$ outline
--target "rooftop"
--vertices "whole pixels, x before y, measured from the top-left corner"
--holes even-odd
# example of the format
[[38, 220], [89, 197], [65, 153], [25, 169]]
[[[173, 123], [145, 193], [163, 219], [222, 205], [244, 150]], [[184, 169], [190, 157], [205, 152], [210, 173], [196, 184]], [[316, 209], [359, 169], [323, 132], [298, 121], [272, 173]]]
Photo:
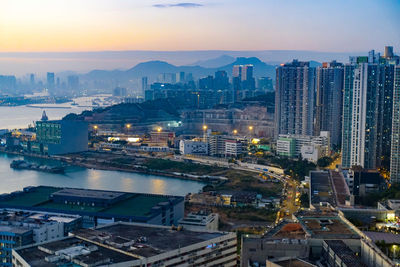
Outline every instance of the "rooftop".
[[[39, 267], [66, 266], [70, 266], [71, 263], [75, 263], [78, 266], [82, 266], [82, 263], [89, 265], [94, 264], [121, 263], [138, 259], [133, 256], [127, 255], [117, 251], [100, 246], [93, 245], [92, 243], [73, 237], [68, 237], [52, 242], [19, 249], [16, 250], [19, 255], [32, 267]], [[74, 258], [71, 260], [68, 258], [70, 257]]]
[[362, 263], [360, 257], [356, 256], [354, 252], [341, 240], [324, 240], [324, 241], [334, 252], [342, 261], [342, 262], [346, 264], [346, 266], [354, 266], [365, 267], [366, 265]]
[[48, 224], [55, 222], [64, 223], [69, 223], [75, 221], [81, 217], [77, 215], [69, 215], [52, 213], [40, 212], [36, 212], [20, 210], [14, 210], [0, 209], [0, 231], [5, 232], [23, 233], [35, 228], [41, 227], [41, 225]]
[[52, 196], [66, 196], [71, 197], [90, 198], [94, 198], [98, 199], [111, 200], [124, 195], [125, 193], [121, 192], [105, 191], [98, 190], [78, 189], [70, 188], [66, 188], [61, 190], [60, 190], [53, 193]]
[[307, 211], [299, 212], [296, 216], [297, 219], [302, 226], [304, 230], [310, 234], [312, 238], [335, 239], [340, 238], [357, 239], [359, 238], [358, 234], [354, 231], [339, 217], [337, 212], [331, 211], [324, 211], [318, 210], [316, 211]]
[[314, 204], [318, 204], [321, 202], [327, 202], [335, 206], [335, 200], [334, 196], [330, 179], [330, 176], [328, 171], [314, 171], [310, 172], [310, 183], [311, 203]]
[[272, 238], [281, 238], [300, 239], [305, 239], [305, 232], [303, 229], [301, 224], [297, 223], [289, 223], [282, 225], [277, 232], [272, 235]]
[[330, 175], [334, 189], [336, 198], [336, 202], [341, 206], [344, 206], [347, 198], [349, 198], [350, 194], [350, 192], [343, 175], [339, 172], [335, 171], [330, 171]]
[[[68, 213], [84, 215], [90, 215], [96, 213], [106, 216], [139, 217], [151, 217], [159, 213], [157, 207], [178, 203], [184, 201], [184, 197], [176, 196], [145, 194], [94, 190], [90, 190], [67, 188], [62, 188], [43, 186], [25, 188], [24, 191], [15, 192], [10, 194], [4, 194], [0, 196], [0, 207], [7, 208], [47, 211], [53, 212]], [[90, 198], [113, 199], [106, 207], [102, 206], [94, 206], [85, 204], [65, 203], [61, 201], [54, 202], [50, 195], [67, 196], [89, 196]]]
[[149, 257], [205, 241], [226, 235], [225, 233], [219, 232], [203, 232], [173, 229], [170, 227], [154, 226], [150, 225], [123, 223], [116, 223], [104, 227], [100, 227], [96, 229], [84, 229], [73, 232], [74, 236], [93, 242], [105, 244], [143, 257]]
[[391, 233], [380, 232], [376, 232], [366, 231], [363, 233], [365, 234], [375, 243], [379, 241], [385, 241], [386, 244], [400, 244], [400, 235]]
[[294, 267], [292, 266], [301, 267], [315, 267], [316, 265], [310, 263], [304, 260], [295, 258], [297, 259], [288, 259], [278, 260], [272, 261], [279, 266], [284, 267]]

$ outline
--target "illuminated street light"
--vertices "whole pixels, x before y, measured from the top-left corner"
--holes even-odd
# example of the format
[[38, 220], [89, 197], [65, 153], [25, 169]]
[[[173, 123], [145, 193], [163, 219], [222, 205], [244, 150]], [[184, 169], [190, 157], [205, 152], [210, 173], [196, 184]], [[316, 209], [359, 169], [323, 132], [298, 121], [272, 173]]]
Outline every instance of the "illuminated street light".
[[161, 126], [160, 128], [159, 126], [157, 129], [157, 133], [158, 131], [160, 133], [162, 130]]
[[126, 128], [129, 129], [131, 128], [131, 124], [126, 124]]
[[253, 130], [253, 126], [249, 126], [249, 130], [252, 131]]
[[208, 125], [203, 125], [203, 130], [206, 131], [208, 127], [206, 126]]
[[239, 132], [236, 130], [237, 129], [233, 130], [233, 134], [235, 135]]
[[97, 124], [96, 126], [95, 124], [93, 127], [94, 130], [97, 130], [98, 128]]

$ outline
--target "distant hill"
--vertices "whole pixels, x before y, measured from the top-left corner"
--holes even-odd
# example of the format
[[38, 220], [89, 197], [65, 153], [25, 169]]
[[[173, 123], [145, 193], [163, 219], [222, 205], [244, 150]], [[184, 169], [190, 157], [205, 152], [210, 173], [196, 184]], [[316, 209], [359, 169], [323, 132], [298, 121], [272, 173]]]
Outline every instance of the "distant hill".
[[218, 68], [218, 67], [230, 64], [235, 61], [235, 58], [231, 56], [225, 55], [224, 55], [219, 56], [219, 57], [206, 60], [201, 60], [196, 62], [192, 64], [189, 65], [194, 66], [199, 66], [207, 68]]
[[71, 113], [65, 116], [62, 120], [85, 120], [89, 122], [104, 121], [111, 123], [141, 122], [167, 121], [168, 120], [179, 120], [179, 114], [174, 104], [168, 99], [156, 99], [158, 100], [148, 101], [140, 104], [132, 103], [123, 103], [110, 106], [103, 108], [99, 108], [92, 111], [84, 111], [80, 114]]
[[214, 68], [208, 68], [200, 66], [176, 66], [163, 61], [151, 61], [140, 63], [133, 67], [125, 71], [121, 70], [114, 70], [110, 71], [104, 70], [94, 70], [80, 76], [82, 81], [93, 81], [107, 83], [109, 84], [114, 82], [123, 85], [133, 79], [139, 79], [145, 76], [149, 77], [149, 80], [155, 80], [160, 73], [177, 73], [182, 71], [186, 73], [192, 73], [195, 77], [200, 78], [209, 75], [214, 75], [215, 72], [219, 70], [225, 70], [231, 77], [233, 65], [241, 65], [250, 64], [254, 65], [254, 76], [259, 77], [268, 76], [274, 79], [275, 75], [275, 67], [277, 66], [267, 64], [256, 57], [251, 57], [247, 58], [243, 57], [238, 57], [234, 62]]

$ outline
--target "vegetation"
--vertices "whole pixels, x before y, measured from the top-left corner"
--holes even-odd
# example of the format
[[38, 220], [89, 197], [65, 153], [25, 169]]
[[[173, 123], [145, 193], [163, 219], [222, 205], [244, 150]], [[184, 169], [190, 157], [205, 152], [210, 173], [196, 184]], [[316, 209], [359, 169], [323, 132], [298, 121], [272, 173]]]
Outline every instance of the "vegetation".
[[323, 167], [321, 168], [328, 167], [333, 161], [333, 159], [329, 157], [323, 157], [319, 159], [318, 158], [317, 165], [319, 167]]
[[218, 186], [211, 188], [206, 186], [204, 191], [215, 191], [213, 190], [220, 191], [226, 190], [241, 191], [252, 191], [262, 195], [264, 197], [277, 197], [281, 194], [282, 188], [282, 184], [280, 183], [264, 182], [260, 181], [258, 176], [255, 176], [255, 174], [250, 172], [234, 170], [229, 170], [222, 175], [230, 179], [226, 183], [217, 185]]
[[376, 206], [377, 202], [380, 201], [388, 199], [399, 199], [400, 197], [400, 184], [393, 184], [389, 189], [380, 191], [379, 192], [367, 194], [365, 197], [360, 198], [360, 201], [362, 205], [372, 206]]
[[309, 208], [309, 195], [308, 193], [305, 193], [301, 194], [300, 198], [301, 206], [305, 208]]
[[155, 170], [161, 170], [166, 171], [186, 173], [200, 175], [211, 175], [217, 172], [222, 171], [227, 169], [221, 167], [215, 166], [211, 166], [199, 164], [188, 162], [178, 162], [169, 160], [152, 158], [153, 159], [147, 159], [144, 164], [147, 168]]
[[243, 99], [242, 101], [246, 102], [251, 101], [258, 101], [263, 102], [268, 106], [272, 106], [272, 108], [275, 104], [275, 92], [268, 92], [265, 94], [248, 98]]
[[219, 208], [221, 214], [222, 213], [226, 214], [227, 217], [233, 219], [239, 220], [256, 221], [274, 221], [276, 216], [276, 210], [273, 209], [257, 208], [250, 206], [247, 206], [243, 207], [237, 207], [233, 208], [227, 207]]
[[300, 181], [304, 179], [305, 176], [309, 175], [309, 171], [315, 170], [316, 166], [315, 164], [301, 159], [297, 160], [293, 160], [286, 158], [271, 157], [270, 159], [271, 163], [275, 164], [281, 167], [285, 172], [285, 174], [290, 175], [295, 179]]

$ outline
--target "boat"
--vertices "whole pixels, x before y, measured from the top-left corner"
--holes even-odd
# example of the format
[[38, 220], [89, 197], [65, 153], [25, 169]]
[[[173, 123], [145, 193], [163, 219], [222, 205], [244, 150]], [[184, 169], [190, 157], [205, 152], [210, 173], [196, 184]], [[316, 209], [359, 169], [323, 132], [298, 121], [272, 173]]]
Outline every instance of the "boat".
[[65, 168], [61, 166], [57, 167], [58, 166], [53, 166], [41, 165], [33, 163], [30, 163], [24, 160], [13, 160], [10, 165], [11, 168], [19, 170], [32, 170], [45, 172], [52, 173], [63, 173], [65, 172]]

